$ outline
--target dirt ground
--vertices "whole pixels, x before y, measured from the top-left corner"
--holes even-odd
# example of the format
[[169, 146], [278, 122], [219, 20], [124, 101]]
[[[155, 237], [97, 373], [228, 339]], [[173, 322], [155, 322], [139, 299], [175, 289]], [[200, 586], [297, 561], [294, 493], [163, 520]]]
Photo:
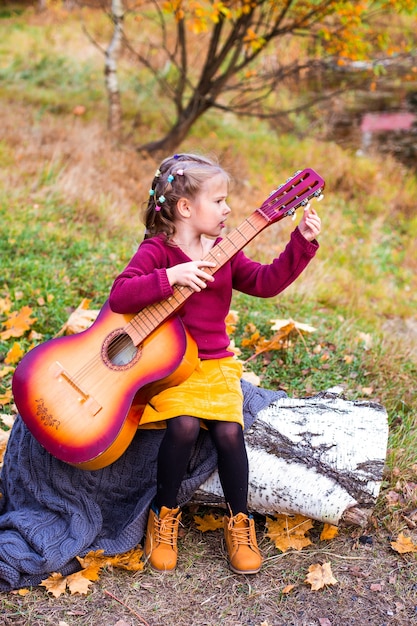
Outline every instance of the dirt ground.
[[[414, 554], [401, 556], [390, 547], [391, 536], [372, 521], [367, 529], [343, 528], [338, 537], [328, 542], [320, 541], [321, 524], [316, 522], [310, 534], [313, 544], [301, 551], [280, 552], [265, 534], [263, 516], [256, 517], [259, 543], [265, 558], [264, 566], [257, 575], [239, 577], [228, 569], [222, 530], [203, 533], [197, 529], [190, 509], [185, 509], [179, 545], [179, 561], [177, 571], [167, 574], [156, 573], [146, 565], [143, 571], [134, 574], [119, 570], [105, 571], [86, 596], [65, 594], [58, 598], [49, 597], [43, 586], [33, 589], [23, 598], [16, 593], [1, 594], [1, 624], [5, 626], [130, 626], [142, 625], [155, 626], [406, 626], [417, 624], [417, 561]], [[329, 562], [337, 583], [314, 592], [306, 581], [309, 565]], [[284, 589], [289, 585], [295, 585], [290, 592]]]

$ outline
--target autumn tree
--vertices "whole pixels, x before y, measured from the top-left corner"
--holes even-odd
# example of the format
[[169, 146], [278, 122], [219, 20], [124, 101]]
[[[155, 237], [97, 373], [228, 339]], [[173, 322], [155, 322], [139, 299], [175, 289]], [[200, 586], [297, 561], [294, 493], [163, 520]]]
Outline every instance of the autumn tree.
[[[329, 94], [323, 92], [309, 93], [296, 108], [285, 106], [280, 99], [280, 92], [291, 80], [295, 85], [314, 68], [322, 67], [331, 62], [334, 68], [353, 60], [385, 58], [407, 53], [412, 46], [405, 31], [389, 40], [385, 27], [388, 19], [401, 13], [417, 14], [414, 0], [371, 0], [365, 1], [307, 0], [224, 0], [127, 0], [121, 15], [121, 0], [112, 0], [110, 14], [119, 36], [123, 35], [124, 49], [153, 77], [154, 89], [153, 97], [166, 101], [172, 105], [167, 117], [166, 135], [139, 146], [142, 151], [167, 153], [174, 151], [186, 137], [195, 122], [210, 109], [242, 116], [252, 115], [265, 118], [283, 118], [291, 111], [308, 107]], [[117, 99], [113, 83], [111, 101], [113, 108]], [[114, 77], [114, 60], [107, 54], [107, 69], [112, 62]], [[110, 124], [117, 124], [117, 106], [116, 116]]]

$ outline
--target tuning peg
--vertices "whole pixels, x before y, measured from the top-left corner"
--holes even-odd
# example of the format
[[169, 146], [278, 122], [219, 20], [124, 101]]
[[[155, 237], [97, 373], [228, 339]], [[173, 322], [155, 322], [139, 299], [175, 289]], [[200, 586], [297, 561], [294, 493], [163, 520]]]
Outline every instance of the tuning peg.
[[321, 201], [324, 197], [324, 196], [321, 190], [317, 190], [313, 195], [317, 201]]

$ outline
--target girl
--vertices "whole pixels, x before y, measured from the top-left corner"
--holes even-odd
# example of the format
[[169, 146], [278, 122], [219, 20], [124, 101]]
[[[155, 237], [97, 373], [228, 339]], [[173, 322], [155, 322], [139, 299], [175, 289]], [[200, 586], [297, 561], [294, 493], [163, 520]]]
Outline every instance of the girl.
[[273, 297], [295, 280], [316, 253], [318, 244], [315, 238], [320, 231], [320, 219], [313, 209], [305, 211], [299, 225], [293, 232], [286, 249], [268, 266], [250, 260], [241, 250], [212, 276], [204, 270], [216, 264], [202, 260], [218, 241], [231, 209], [227, 203], [229, 176], [218, 164], [207, 158], [191, 154], [181, 154], [164, 159], [153, 180], [145, 216], [147, 236], [125, 269], [115, 280], [109, 299], [111, 310], [121, 314], [134, 314], [147, 306], [171, 297], [174, 285], [190, 287], [194, 292], [178, 312], [197, 344], [199, 353], [198, 365], [188, 379], [179, 385], [160, 392], [147, 404], [140, 425], [164, 422], [166, 429], [157, 458], [157, 492], [149, 513], [144, 552], [152, 567], [161, 571], [175, 569], [177, 562], [177, 536], [181, 513], [177, 501], [177, 495], [194, 445], [202, 425], [208, 429], [218, 454], [218, 472], [229, 512], [224, 521], [225, 540], [231, 568], [235, 573], [250, 574], [258, 572], [263, 561], [257, 545], [254, 522], [247, 509], [248, 479], [248, 462], [243, 434], [242, 395], [240, 383], [241, 366], [230, 351], [225, 319], [228, 313], [233, 289], [258, 297]]

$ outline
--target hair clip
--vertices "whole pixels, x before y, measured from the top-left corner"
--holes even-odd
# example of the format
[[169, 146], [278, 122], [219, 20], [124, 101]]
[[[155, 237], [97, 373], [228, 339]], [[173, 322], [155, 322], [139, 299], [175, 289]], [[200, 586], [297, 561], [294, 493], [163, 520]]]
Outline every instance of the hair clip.
[[177, 175], [182, 176], [184, 175], [184, 171], [183, 169], [179, 169], [177, 172]]
[[161, 210], [161, 206], [157, 205], [155, 205], [155, 211], [159, 212]]
[[159, 195], [158, 202], [162, 204], [163, 203], [164, 203], [166, 199], [165, 196], [161, 195], [160, 197]]
[[150, 189], [149, 192], [149, 196], [154, 196], [155, 192], [155, 191], [154, 189]]
[[171, 173], [167, 178], [167, 182], [170, 183], [174, 180], [174, 177]]
[[179, 157], [179, 154], [174, 154], [173, 157], [176, 161]]
[[155, 178], [158, 178], [161, 174], [161, 173], [160, 169], [157, 169], [155, 173]]

